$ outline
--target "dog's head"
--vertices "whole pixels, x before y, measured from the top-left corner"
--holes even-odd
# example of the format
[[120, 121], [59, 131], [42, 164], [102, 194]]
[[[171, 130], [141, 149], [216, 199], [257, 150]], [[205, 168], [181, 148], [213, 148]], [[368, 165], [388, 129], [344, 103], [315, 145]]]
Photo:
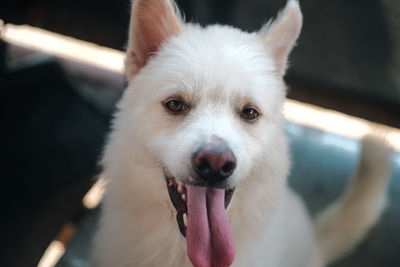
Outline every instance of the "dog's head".
[[[172, 202], [179, 214], [178, 223], [183, 234], [187, 233], [189, 257], [196, 266], [206, 266], [211, 262], [220, 266], [227, 266], [233, 261], [233, 244], [226, 216], [221, 215], [231, 195], [232, 189], [250, 176], [256, 168], [273, 169], [282, 152], [282, 107], [286, 92], [282, 78], [285, 72], [288, 56], [300, 32], [302, 18], [297, 1], [290, 0], [275, 22], [268, 23], [255, 33], [246, 33], [228, 26], [211, 26], [203, 28], [197, 25], [184, 24], [173, 3], [168, 0], [135, 0], [133, 4], [126, 64], [129, 85], [121, 105], [135, 122], [136, 136], [165, 174]], [[210, 245], [221, 248], [216, 257], [207, 252]], [[183, 223], [184, 213], [188, 213], [187, 231]], [[206, 235], [218, 236], [213, 238]]]

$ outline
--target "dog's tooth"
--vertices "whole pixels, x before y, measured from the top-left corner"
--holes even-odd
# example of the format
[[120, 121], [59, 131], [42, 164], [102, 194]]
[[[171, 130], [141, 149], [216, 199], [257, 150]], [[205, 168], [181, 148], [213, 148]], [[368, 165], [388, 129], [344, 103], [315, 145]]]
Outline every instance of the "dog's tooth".
[[183, 192], [183, 184], [182, 183], [178, 183], [178, 189], [177, 190], [179, 194], [182, 194]]
[[182, 194], [181, 197], [184, 202], [188, 201], [187, 200], [186, 195], [184, 194]]
[[188, 220], [187, 215], [185, 212], [183, 215], [183, 221], [185, 226], [187, 226], [187, 222]]

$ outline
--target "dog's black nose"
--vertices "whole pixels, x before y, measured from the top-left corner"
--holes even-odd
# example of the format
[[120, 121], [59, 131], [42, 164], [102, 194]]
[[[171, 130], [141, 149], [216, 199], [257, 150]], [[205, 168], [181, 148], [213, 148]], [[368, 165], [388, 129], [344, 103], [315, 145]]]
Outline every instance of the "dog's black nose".
[[236, 167], [236, 159], [233, 153], [226, 143], [223, 139], [217, 137], [213, 137], [210, 142], [199, 148], [193, 155], [192, 162], [194, 170], [199, 177], [209, 183], [212, 184], [219, 182], [229, 177], [233, 172]]

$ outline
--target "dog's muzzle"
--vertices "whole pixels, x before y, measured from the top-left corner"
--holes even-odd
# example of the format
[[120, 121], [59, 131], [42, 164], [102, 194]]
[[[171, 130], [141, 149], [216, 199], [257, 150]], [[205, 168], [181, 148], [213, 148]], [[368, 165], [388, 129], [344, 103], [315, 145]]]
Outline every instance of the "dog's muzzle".
[[186, 236], [186, 229], [188, 217], [187, 198], [188, 200], [187, 189], [188, 186], [201, 187], [206, 187], [210, 189], [215, 188], [225, 189], [225, 192], [224, 201], [225, 210], [227, 208], [233, 195], [234, 189], [227, 188], [227, 180], [233, 173], [236, 167], [236, 159], [232, 151], [224, 139], [216, 136], [211, 136], [206, 142], [199, 146], [197, 150], [193, 154], [191, 159], [192, 169], [192, 174], [182, 183], [169, 174], [168, 170], [164, 169], [164, 173], [170, 198], [173, 205], [177, 212], [176, 217], [179, 229], [183, 236]]

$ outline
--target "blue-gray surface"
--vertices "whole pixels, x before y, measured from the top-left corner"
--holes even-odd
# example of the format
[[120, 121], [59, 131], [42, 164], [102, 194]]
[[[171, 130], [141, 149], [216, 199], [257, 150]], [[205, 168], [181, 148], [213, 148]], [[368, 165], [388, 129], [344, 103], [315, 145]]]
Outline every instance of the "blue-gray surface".
[[[303, 197], [312, 215], [321, 209], [340, 195], [357, 163], [360, 150], [360, 143], [354, 140], [324, 132], [292, 123], [287, 123], [286, 130], [289, 137], [293, 164], [289, 182]], [[400, 153], [394, 153], [392, 158], [393, 166], [393, 175], [389, 190], [390, 203], [380, 222], [368, 235], [365, 241], [350, 255], [345, 259], [332, 265], [336, 267], [400, 267]], [[98, 211], [96, 210], [89, 213], [81, 222], [77, 233], [57, 267], [90, 267], [88, 262], [90, 242], [96, 223]]]

